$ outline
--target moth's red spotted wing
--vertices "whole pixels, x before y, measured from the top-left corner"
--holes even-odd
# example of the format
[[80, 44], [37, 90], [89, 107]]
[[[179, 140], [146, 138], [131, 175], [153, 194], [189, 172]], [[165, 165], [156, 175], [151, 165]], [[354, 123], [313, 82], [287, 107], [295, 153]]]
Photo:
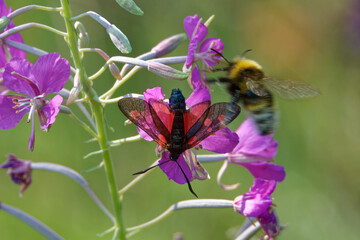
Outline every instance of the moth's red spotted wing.
[[166, 148], [167, 144], [170, 140], [170, 134], [169, 127], [171, 126], [173, 117], [168, 105], [162, 102], [152, 101], [151, 105], [145, 101], [141, 99], [133, 98], [124, 98], [118, 101], [119, 108], [128, 119], [145, 132], [155, 141], [161, 146]]
[[[185, 138], [186, 138], [187, 148], [190, 148], [194, 147], [207, 137], [222, 128], [228, 123], [232, 121], [237, 117], [240, 112], [240, 107], [236, 105], [236, 106], [233, 110], [235, 111], [228, 111], [229, 103], [216, 103], [207, 108], [197, 121], [192, 125], [186, 133]], [[190, 108], [185, 115], [193, 115], [193, 108]], [[195, 108], [195, 112], [199, 110]], [[197, 105], [193, 106], [196, 107]]]

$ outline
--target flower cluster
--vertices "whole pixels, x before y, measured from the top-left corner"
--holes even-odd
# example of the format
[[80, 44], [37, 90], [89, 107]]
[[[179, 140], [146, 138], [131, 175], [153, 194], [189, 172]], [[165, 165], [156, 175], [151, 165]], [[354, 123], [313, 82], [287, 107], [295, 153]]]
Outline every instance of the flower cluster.
[[[279, 234], [280, 228], [275, 214], [271, 207], [272, 203], [271, 193], [275, 190], [276, 183], [284, 180], [285, 176], [284, 167], [271, 163], [277, 152], [277, 147], [278, 143], [273, 138], [273, 134], [269, 134], [264, 136], [259, 134], [257, 127], [251, 118], [243, 122], [236, 132], [238, 139], [238, 143], [232, 150], [225, 152], [228, 153], [225, 162], [225, 166], [219, 173], [219, 184], [225, 189], [232, 189], [238, 185], [227, 186], [220, 183], [220, 179], [226, 168], [228, 163], [232, 163], [240, 165], [246, 168], [255, 178], [253, 187], [251, 187], [249, 192], [237, 197], [234, 201], [234, 210], [240, 213], [247, 217], [256, 217], [269, 238], [274, 238]], [[194, 65], [191, 75], [191, 83], [194, 89], [207, 87], [207, 82], [204, 70], [208, 67], [212, 67], [218, 63], [220, 57], [218, 53], [222, 53], [224, 46], [220, 39], [214, 38], [210, 38], [203, 40], [207, 34], [207, 28], [201, 21], [197, 15], [186, 17], [184, 21], [185, 29], [190, 41], [189, 45], [187, 58], [184, 66], [184, 70], [188, 70]], [[202, 62], [203, 76], [201, 77], [200, 70], [196, 63], [197, 59]], [[203, 41], [200, 46], [197, 52], [198, 44]], [[218, 148], [222, 148], [222, 144], [218, 144]], [[211, 151], [218, 152], [213, 149], [207, 149]], [[206, 142], [201, 145], [207, 146]], [[212, 139], [209, 136], [208, 140]]]

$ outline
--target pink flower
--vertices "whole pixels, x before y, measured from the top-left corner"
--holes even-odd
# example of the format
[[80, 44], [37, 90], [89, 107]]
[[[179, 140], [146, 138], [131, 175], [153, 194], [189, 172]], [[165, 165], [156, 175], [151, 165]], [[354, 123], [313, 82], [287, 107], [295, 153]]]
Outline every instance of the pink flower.
[[236, 212], [238, 212], [247, 217], [256, 217], [259, 222], [269, 238], [267, 239], [272, 239], [277, 236], [280, 232], [280, 227], [278, 221], [274, 212], [271, 207], [272, 203], [272, 199], [271, 195], [276, 187], [276, 181], [273, 180], [255, 179], [253, 185], [248, 192], [235, 198], [233, 205]]
[[250, 189], [250, 191], [246, 193], [235, 198], [234, 203], [234, 208], [236, 212], [238, 212], [247, 217], [257, 217], [266, 211], [270, 207], [272, 203], [272, 199], [271, 195], [276, 187], [276, 181], [272, 180], [268, 181], [263, 179], [255, 179], [253, 185]]
[[[203, 86], [208, 88], [205, 72], [206, 67], [210, 67], [215, 66], [221, 57], [220, 55], [212, 50], [213, 49], [221, 53], [224, 47], [224, 45], [219, 38], [208, 38], [204, 40], [207, 34], [207, 27], [201, 21], [197, 15], [192, 16], [187, 16], [184, 20], [184, 27], [190, 41], [188, 48], [188, 53], [186, 61], [184, 65], [183, 71], [187, 71], [195, 64], [196, 66], [196, 60], [202, 60], [202, 67], [204, 82]], [[194, 90], [197, 87], [193, 85]], [[199, 43], [200, 47], [198, 48]]]
[[[5, 88], [22, 95], [0, 95], [0, 129], [10, 129], [15, 127], [26, 113], [28, 113], [28, 122], [33, 120], [35, 112], [37, 112], [42, 130], [49, 130], [50, 126], [54, 123], [63, 99], [60, 95], [57, 95], [50, 100], [45, 98], [49, 93], [56, 93], [61, 90], [68, 79], [70, 75], [70, 66], [67, 60], [60, 57], [60, 53], [50, 53], [39, 58], [33, 66], [27, 59], [13, 58], [6, 66], [3, 76]], [[32, 127], [28, 147], [29, 150], [33, 151], [35, 138], [34, 125], [34, 121], [32, 121]]]
[[229, 155], [228, 161], [242, 166], [246, 168], [255, 178], [259, 178], [269, 180], [274, 180], [280, 182], [284, 180], [285, 174], [284, 167], [271, 163], [269, 163], [276, 154], [277, 152], [277, 141], [273, 139], [273, 134], [265, 135], [260, 135], [258, 132], [255, 124], [251, 118], [249, 118], [243, 122], [236, 132], [239, 138], [239, 143]]

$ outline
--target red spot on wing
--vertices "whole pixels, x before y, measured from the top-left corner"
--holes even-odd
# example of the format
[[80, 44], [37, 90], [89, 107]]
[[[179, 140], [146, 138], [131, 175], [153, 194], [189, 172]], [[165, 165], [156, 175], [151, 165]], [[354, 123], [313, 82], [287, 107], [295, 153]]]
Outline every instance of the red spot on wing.
[[212, 122], [209, 118], [206, 118], [203, 125], [206, 126], [210, 126]]
[[130, 116], [135, 119], [138, 119], [141, 115], [138, 111], [134, 110], [132, 111], [130, 111]]
[[219, 122], [224, 122], [225, 118], [226, 118], [225, 115], [220, 115], [218, 118]]

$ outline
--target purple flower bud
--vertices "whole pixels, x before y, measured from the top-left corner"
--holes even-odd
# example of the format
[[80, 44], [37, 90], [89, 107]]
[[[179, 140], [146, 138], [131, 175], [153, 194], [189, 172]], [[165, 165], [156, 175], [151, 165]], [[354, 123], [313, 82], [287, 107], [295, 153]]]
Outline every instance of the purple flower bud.
[[187, 37], [185, 33], [180, 33], [182, 34], [178, 34], [165, 39], [155, 46], [151, 51], [155, 52], [156, 53], [156, 57], [160, 57], [167, 54], [171, 52], [179, 45], [187, 39]]
[[166, 65], [160, 63], [154, 62], [149, 62], [148, 66], [148, 70], [158, 75], [167, 79], [174, 80], [185, 80], [188, 78], [189, 74], [175, 69]]
[[111, 73], [114, 77], [115, 78], [118, 80], [121, 80], [122, 78], [120, 74], [120, 70], [119, 69], [115, 63], [110, 63], [109, 65], [109, 69]]
[[27, 161], [19, 159], [14, 155], [10, 154], [8, 156], [7, 154], [8, 161], [1, 165], [0, 164], [0, 168], [8, 169], [8, 174], [12, 179], [14, 183], [22, 185], [21, 186], [20, 191], [20, 195], [21, 197], [23, 193], [31, 183], [32, 179], [31, 178], [31, 161]]

